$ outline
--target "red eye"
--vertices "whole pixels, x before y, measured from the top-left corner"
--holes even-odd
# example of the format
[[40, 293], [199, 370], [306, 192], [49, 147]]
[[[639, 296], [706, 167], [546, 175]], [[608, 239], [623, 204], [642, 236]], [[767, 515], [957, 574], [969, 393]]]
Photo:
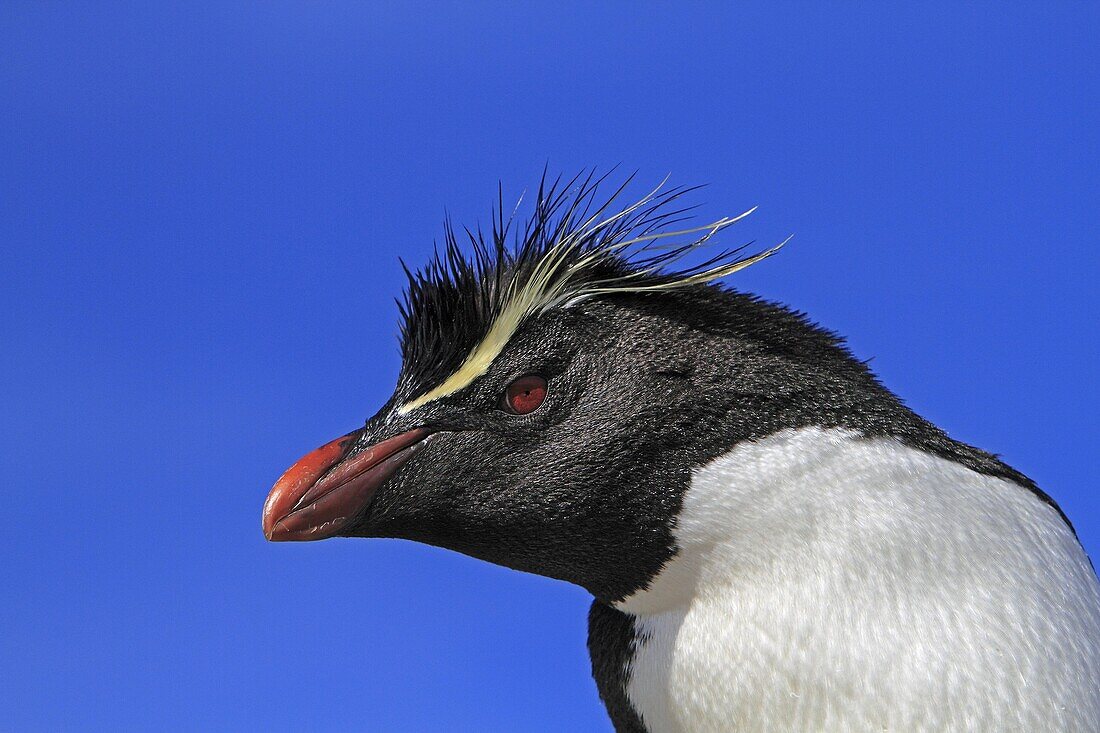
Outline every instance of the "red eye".
[[547, 389], [547, 383], [542, 377], [535, 375], [526, 375], [516, 379], [507, 387], [503, 396], [503, 401], [505, 409], [513, 414], [522, 415], [530, 413], [537, 409], [544, 401]]

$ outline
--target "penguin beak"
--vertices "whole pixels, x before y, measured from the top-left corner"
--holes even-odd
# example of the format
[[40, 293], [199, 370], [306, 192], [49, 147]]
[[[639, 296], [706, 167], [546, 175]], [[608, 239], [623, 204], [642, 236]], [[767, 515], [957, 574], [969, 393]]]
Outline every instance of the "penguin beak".
[[356, 519], [369, 504], [376, 490], [388, 479], [422, 446], [429, 433], [426, 429], [418, 428], [395, 436], [364, 449], [356, 450], [363, 431], [355, 431], [333, 441], [305, 455], [289, 468], [275, 484], [264, 504], [262, 526], [266, 538], [271, 541], [303, 541], [323, 539], [334, 536]]

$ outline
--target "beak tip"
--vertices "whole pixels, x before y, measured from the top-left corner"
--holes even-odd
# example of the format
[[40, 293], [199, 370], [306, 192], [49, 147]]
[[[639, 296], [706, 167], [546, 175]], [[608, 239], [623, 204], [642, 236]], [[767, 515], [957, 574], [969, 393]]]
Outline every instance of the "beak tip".
[[263, 533], [266, 540], [270, 542], [285, 542], [295, 539], [294, 533], [287, 527], [281, 519], [276, 520], [273, 516], [265, 515], [263, 523]]
[[262, 521], [262, 529], [264, 537], [268, 541], [277, 541], [275, 535], [276, 523], [272, 521], [270, 516], [265, 511]]
[[288, 506], [284, 506], [287, 502], [286, 492], [281, 490], [280, 481], [272, 490], [263, 508], [262, 517], [262, 530], [265, 537], [268, 541], [280, 541], [279, 531], [281, 520], [289, 510]]

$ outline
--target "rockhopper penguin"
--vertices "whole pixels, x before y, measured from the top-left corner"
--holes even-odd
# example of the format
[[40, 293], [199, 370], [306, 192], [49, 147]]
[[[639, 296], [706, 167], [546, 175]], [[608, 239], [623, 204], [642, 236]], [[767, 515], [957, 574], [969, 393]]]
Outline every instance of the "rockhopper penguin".
[[592, 593], [588, 643], [596, 685], [617, 731], [1100, 731], [1100, 592], [1095, 574], [1065, 515], [1030, 479], [987, 453], [957, 441], [910, 410], [851, 355], [840, 338], [781, 306], [712, 283], [769, 255], [724, 252], [696, 267], [681, 259], [736, 218], [685, 230], [679, 190], [653, 193], [627, 207], [599, 191], [601, 180], [589, 177], [542, 183], [531, 219], [519, 227], [498, 212], [490, 234], [473, 233], [463, 249], [448, 226], [445, 249], [411, 278], [402, 308], [402, 367], [393, 396], [364, 426], [304, 456], [279, 479], [264, 506], [263, 529], [269, 540], [311, 540], [340, 536], [404, 538], [440, 546], [505, 566], [576, 583]]

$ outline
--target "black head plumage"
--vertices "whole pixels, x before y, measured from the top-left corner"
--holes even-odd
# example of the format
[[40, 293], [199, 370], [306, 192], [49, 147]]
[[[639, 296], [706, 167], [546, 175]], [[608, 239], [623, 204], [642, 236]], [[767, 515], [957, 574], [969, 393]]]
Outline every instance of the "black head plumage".
[[681, 204], [684, 196], [699, 187], [658, 188], [633, 204], [615, 209], [634, 176], [629, 177], [606, 196], [607, 177], [588, 172], [568, 179], [542, 177], [531, 214], [522, 225], [516, 225], [516, 210], [507, 219], [500, 189], [490, 231], [464, 229], [461, 235], [446, 221], [443, 246], [425, 266], [415, 272], [404, 266], [409, 282], [400, 305], [402, 364], [398, 390], [408, 398], [420, 396], [455, 372], [496, 324], [511, 317], [507, 336], [535, 314], [596, 294], [669, 290], [717, 279], [756, 262], [778, 251], [779, 246], [750, 256], [741, 255], [752, 243], [719, 252], [697, 264], [677, 268], [682, 259], [708, 242], [712, 235], [751, 212], [698, 227], [673, 231], [674, 225], [686, 221], [694, 207]]

